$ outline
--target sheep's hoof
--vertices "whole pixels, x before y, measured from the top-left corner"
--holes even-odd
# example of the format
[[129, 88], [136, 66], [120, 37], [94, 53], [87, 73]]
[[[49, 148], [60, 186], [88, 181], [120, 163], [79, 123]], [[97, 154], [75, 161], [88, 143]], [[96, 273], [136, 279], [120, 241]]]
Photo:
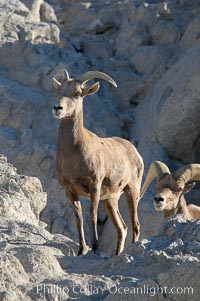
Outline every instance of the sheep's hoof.
[[98, 259], [106, 259], [110, 258], [108, 255], [99, 250], [95, 250], [97, 251], [91, 251], [91, 257]]
[[96, 242], [94, 242], [92, 246], [92, 250], [94, 253], [98, 253], [99, 251], [99, 245], [97, 240]]
[[86, 255], [88, 253], [89, 249], [89, 247], [87, 246], [83, 246], [85, 247], [80, 247], [79, 251], [77, 255], [78, 256], [82, 255]]
[[98, 249], [94, 249], [96, 250], [92, 250], [93, 254], [97, 255], [98, 256], [99, 256], [101, 255], [101, 251]]

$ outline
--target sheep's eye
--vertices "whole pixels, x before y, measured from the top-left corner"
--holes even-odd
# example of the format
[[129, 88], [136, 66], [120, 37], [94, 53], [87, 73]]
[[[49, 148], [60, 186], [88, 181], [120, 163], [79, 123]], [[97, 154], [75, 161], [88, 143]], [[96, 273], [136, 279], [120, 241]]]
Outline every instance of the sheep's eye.
[[80, 97], [81, 96], [81, 92], [76, 92], [74, 96], [76, 98]]

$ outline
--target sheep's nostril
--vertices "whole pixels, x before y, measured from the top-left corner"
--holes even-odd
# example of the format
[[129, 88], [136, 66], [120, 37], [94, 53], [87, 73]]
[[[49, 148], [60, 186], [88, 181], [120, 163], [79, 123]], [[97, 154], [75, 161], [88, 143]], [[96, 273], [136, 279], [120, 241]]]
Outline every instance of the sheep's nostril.
[[164, 198], [162, 197], [156, 197], [155, 196], [154, 201], [158, 203], [160, 202], [163, 202], [164, 200]]
[[62, 110], [64, 108], [61, 106], [54, 106], [54, 109], [57, 113], [58, 110]]

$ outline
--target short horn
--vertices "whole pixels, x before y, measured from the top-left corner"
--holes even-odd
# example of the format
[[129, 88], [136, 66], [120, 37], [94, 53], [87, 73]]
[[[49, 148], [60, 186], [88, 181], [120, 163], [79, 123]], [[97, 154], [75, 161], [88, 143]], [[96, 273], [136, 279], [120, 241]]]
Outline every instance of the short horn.
[[62, 84], [65, 80], [69, 80], [70, 79], [68, 71], [65, 69], [62, 69], [58, 70], [54, 77], [54, 78]]
[[96, 71], [89, 71], [85, 73], [78, 77], [77, 80], [79, 80], [83, 83], [87, 83], [86, 82], [95, 78], [102, 79], [109, 82], [111, 84], [116, 87], [117, 87], [117, 85], [115, 81], [109, 76], [106, 74], [102, 72]]
[[52, 79], [52, 82], [53, 86], [56, 90], [60, 88], [61, 84], [55, 77]]
[[150, 166], [145, 180], [141, 189], [140, 197], [141, 199], [148, 188], [149, 186], [156, 177], [158, 181], [159, 180], [166, 174], [170, 174], [169, 168], [163, 163], [159, 161], [153, 161]]
[[200, 181], [200, 164], [188, 164], [190, 165], [186, 165], [186, 166], [179, 169], [174, 173], [173, 174], [174, 179], [178, 182], [186, 183], [190, 181]]
[[69, 80], [70, 79], [68, 71], [65, 69], [64, 70], [64, 80]]

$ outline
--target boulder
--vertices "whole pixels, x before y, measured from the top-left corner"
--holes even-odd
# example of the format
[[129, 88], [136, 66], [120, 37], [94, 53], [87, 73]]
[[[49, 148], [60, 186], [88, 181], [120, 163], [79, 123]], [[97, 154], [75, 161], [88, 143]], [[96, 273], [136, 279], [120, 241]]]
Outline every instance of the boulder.
[[[166, 222], [159, 235], [150, 239], [145, 239], [129, 247], [121, 256], [117, 257], [111, 261], [108, 260], [105, 264], [107, 271], [113, 271], [130, 277], [130, 279], [117, 287], [113, 287], [106, 300], [132, 300], [134, 295], [134, 300], [150, 300], [154, 295], [161, 300], [182, 300], [183, 298], [197, 300], [199, 291], [197, 282], [199, 275], [199, 250], [198, 235], [199, 221], [195, 221], [191, 222], [186, 220], [183, 216], [177, 216], [176, 218], [172, 218]], [[192, 244], [194, 247], [189, 249], [187, 246]], [[141, 279], [145, 276], [145, 280]], [[182, 239], [179, 236], [181, 233]], [[175, 240], [175, 234], [177, 238]]]
[[181, 42], [180, 44], [183, 49], [187, 49], [193, 46], [197, 43], [199, 42], [199, 30], [200, 18], [198, 15], [188, 26], [188, 27], [185, 32], [181, 40]]
[[59, 279], [64, 277], [64, 273], [56, 257], [58, 257], [74, 255], [77, 251], [78, 245], [66, 237], [61, 237], [58, 235], [52, 235], [43, 228], [47, 225], [39, 220], [39, 215], [46, 204], [46, 193], [44, 193], [39, 178], [23, 176], [18, 174], [15, 167], [8, 163], [5, 157], [1, 154], [0, 159], [0, 213], [1, 217], [0, 224], [0, 271], [1, 275], [0, 284], [0, 294], [1, 300], [32, 300], [28, 295], [34, 285], [41, 283], [46, 279]]
[[39, 179], [33, 177], [29, 178], [24, 176], [16, 174], [16, 169], [11, 165], [7, 163], [6, 158], [2, 156], [0, 163], [0, 185], [1, 189], [0, 200], [0, 212], [1, 216], [8, 218], [10, 220], [14, 220], [31, 222], [36, 225], [39, 221], [39, 215], [46, 205], [47, 198], [46, 193], [44, 193]]
[[188, 50], [182, 58], [171, 68], [170, 68], [155, 86], [151, 93], [144, 99], [143, 103], [137, 108], [136, 119], [138, 140], [140, 140], [141, 147], [145, 140], [148, 141], [158, 141], [169, 155], [174, 159], [180, 160], [185, 163], [199, 162], [198, 142], [199, 138], [199, 122], [198, 113], [200, 109], [198, 100], [199, 94], [198, 84], [199, 78], [198, 66], [199, 60], [199, 45], [197, 45]]
[[137, 48], [136, 48], [131, 58], [130, 57], [130, 61], [134, 66], [139, 74], [144, 74], [149, 73], [147, 74], [152, 74], [155, 69], [164, 61], [169, 57], [172, 52], [169, 47], [155, 46], [142, 46]]

